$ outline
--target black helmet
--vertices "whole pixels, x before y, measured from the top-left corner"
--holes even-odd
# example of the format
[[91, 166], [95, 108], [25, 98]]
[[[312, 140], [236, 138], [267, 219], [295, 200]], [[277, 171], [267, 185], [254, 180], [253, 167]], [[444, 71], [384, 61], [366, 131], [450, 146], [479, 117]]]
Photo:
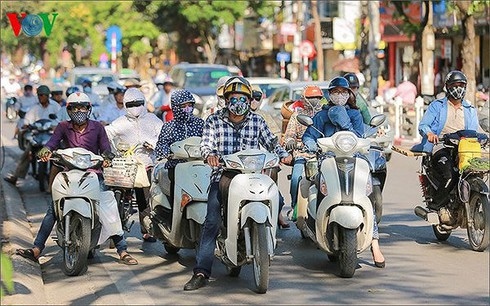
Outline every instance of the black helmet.
[[348, 73], [343, 76], [349, 83], [351, 88], [352, 87], [360, 87], [359, 80], [357, 76], [353, 73]]
[[230, 94], [236, 92], [241, 93], [245, 95], [250, 99], [252, 96], [252, 87], [249, 82], [245, 78], [238, 76], [234, 77], [232, 77], [226, 81], [225, 86], [224, 84], [223, 96], [227, 99]]
[[66, 97], [70, 96], [72, 93], [76, 92], [80, 92], [80, 89], [76, 86], [72, 86], [67, 88], [65, 93]]
[[349, 82], [346, 78], [342, 77], [335, 77], [330, 81], [328, 89], [329, 91], [333, 89], [338, 87], [342, 87], [347, 89], [350, 91], [351, 91]]
[[445, 81], [445, 86], [450, 85], [454, 83], [460, 82], [465, 84], [466, 86], [467, 82], [467, 79], [465, 75], [460, 71], [456, 70], [453, 70], [447, 74]]

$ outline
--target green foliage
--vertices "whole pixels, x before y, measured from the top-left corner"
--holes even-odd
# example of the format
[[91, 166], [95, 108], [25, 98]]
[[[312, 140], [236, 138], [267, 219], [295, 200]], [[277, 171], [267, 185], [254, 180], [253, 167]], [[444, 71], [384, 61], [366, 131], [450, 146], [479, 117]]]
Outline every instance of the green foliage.
[[12, 263], [9, 257], [2, 252], [1, 254], [0, 252], [0, 274], [1, 278], [0, 291], [0, 297], [3, 297], [5, 294], [4, 289], [10, 294], [14, 294], [14, 289], [13, 272], [14, 272]]

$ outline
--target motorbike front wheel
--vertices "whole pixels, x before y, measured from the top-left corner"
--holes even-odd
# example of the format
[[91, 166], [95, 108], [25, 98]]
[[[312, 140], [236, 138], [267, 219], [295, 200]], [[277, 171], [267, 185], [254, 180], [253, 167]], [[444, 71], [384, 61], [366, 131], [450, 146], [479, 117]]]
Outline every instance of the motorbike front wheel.
[[254, 222], [252, 224], [252, 234], [251, 232], [252, 239], [253, 265], [254, 279], [257, 293], [266, 293], [268, 288], [269, 278], [269, 270], [270, 260], [268, 252], [268, 246], [267, 241], [268, 229], [264, 223], [258, 224]]
[[65, 237], [67, 241], [71, 241], [70, 245], [64, 245], [63, 250], [63, 265], [62, 269], [65, 275], [70, 276], [76, 276], [86, 271], [87, 267], [87, 260], [90, 248], [91, 230], [91, 221], [77, 213], [73, 212], [70, 219], [70, 223], [64, 226], [69, 226], [70, 230], [69, 233], [69, 237]]
[[353, 229], [339, 228], [340, 236], [340, 247], [339, 258], [340, 272], [340, 276], [345, 278], [349, 278], [353, 277], [358, 262], [357, 253], [357, 230]]
[[490, 236], [490, 210], [488, 196], [479, 192], [472, 191], [470, 195], [469, 206], [469, 211], [467, 211], [467, 217], [468, 221], [467, 232], [470, 245], [474, 251], [482, 252], [488, 247]]

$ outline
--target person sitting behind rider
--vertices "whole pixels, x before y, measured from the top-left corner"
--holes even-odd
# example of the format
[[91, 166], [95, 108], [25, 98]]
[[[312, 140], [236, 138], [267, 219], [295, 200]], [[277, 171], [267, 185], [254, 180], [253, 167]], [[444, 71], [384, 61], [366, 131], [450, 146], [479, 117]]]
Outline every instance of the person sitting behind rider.
[[[163, 122], [154, 114], [149, 112], [146, 107], [146, 100], [142, 92], [136, 88], [128, 88], [124, 94], [123, 102], [126, 109], [126, 114], [113, 121], [110, 125], [106, 126], [106, 131], [110, 140], [116, 140], [129, 145], [132, 147], [140, 144], [144, 147], [135, 151], [134, 158], [145, 165], [147, 173], [148, 179], [151, 180], [151, 171], [154, 164], [152, 158], [153, 150], [156, 145]], [[134, 188], [139, 213], [140, 229], [143, 240], [147, 242], [156, 242], [156, 239], [149, 234], [144, 226], [142, 221], [149, 211], [148, 207], [149, 195], [149, 186], [141, 188]], [[117, 149], [118, 142], [113, 143]]]
[[196, 258], [197, 263], [193, 270], [193, 277], [184, 285], [184, 290], [195, 290], [204, 286], [211, 273], [217, 237], [221, 223], [221, 206], [226, 205], [227, 191], [229, 185], [236, 172], [224, 171], [220, 164], [220, 157], [238, 152], [245, 149], [257, 149], [261, 146], [275, 151], [281, 159], [282, 163], [290, 164], [291, 156], [278, 144], [277, 137], [273, 135], [262, 117], [250, 111], [250, 104], [252, 97], [252, 89], [248, 81], [242, 77], [232, 77], [225, 84], [223, 93], [227, 107], [209, 115], [205, 122], [201, 144], [201, 155], [213, 169], [211, 175], [211, 181], [208, 193], [207, 213], [201, 235]]
[[[170, 147], [174, 142], [183, 140], [189, 137], [195, 136], [202, 137], [204, 122], [204, 120], [194, 115], [193, 114], [194, 106], [196, 102], [192, 94], [187, 89], [180, 89], [172, 92], [170, 99], [174, 117], [173, 120], [164, 123], [159, 134], [157, 143], [155, 149], [155, 157], [158, 159], [165, 158], [169, 158], [171, 155]], [[175, 168], [177, 164], [183, 162], [183, 160], [174, 159], [170, 159], [165, 163], [164, 168], [168, 170], [168, 174], [171, 184], [170, 189], [171, 195], [171, 199], [173, 199], [174, 188], [175, 184]]]
[[66, 101], [67, 100], [63, 99], [63, 89], [58, 85], [56, 85], [51, 91], [51, 99], [56, 102], [60, 105], [60, 107], [66, 106]]
[[[307, 128], [303, 135], [302, 139], [303, 143], [311, 153], [318, 150], [316, 142], [318, 138], [331, 136], [338, 131], [350, 131], [356, 134], [357, 137], [363, 137], [364, 131], [364, 125], [361, 114], [355, 103], [355, 99], [352, 91], [349, 86], [349, 82], [344, 77], [337, 77], [331, 80], [328, 88], [329, 96], [329, 100], [328, 104], [323, 106], [321, 110], [313, 118], [313, 126]], [[384, 268], [385, 264], [385, 260], [379, 246], [379, 236], [376, 218], [376, 214], [373, 214], [374, 219], [373, 234], [373, 239], [371, 245], [371, 249], [376, 267]], [[325, 136], [321, 135], [317, 130], [321, 131]]]
[[18, 98], [18, 102], [16, 105], [16, 110], [18, 111], [19, 119], [16, 126], [14, 134], [14, 138], [17, 138], [21, 128], [24, 126], [24, 118], [27, 112], [30, 108], [38, 103], [38, 98], [33, 93], [33, 86], [27, 83], [24, 87], [23, 95]]
[[321, 109], [321, 100], [324, 96], [320, 87], [315, 85], [308, 85], [304, 87], [301, 97], [303, 108], [297, 108], [291, 116], [287, 125], [283, 140], [284, 138], [284, 147], [293, 154], [293, 167], [291, 175], [290, 189], [292, 214], [290, 212], [288, 215], [292, 221], [296, 221], [296, 206], [298, 195], [298, 188], [302, 173], [303, 173], [306, 161], [302, 153], [297, 150], [298, 146], [305, 131], [306, 127], [300, 124], [296, 119], [299, 114], [303, 114], [312, 117]]
[[[39, 151], [38, 156], [43, 162], [48, 162], [52, 154], [52, 151], [58, 149], [62, 142], [66, 148], [80, 147], [88, 150], [95, 154], [100, 155], [106, 152], [110, 152], [110, 145], [109, 140], [103, 126], [99, 122], [88, 119], [92, 108], [89, 97], [85, 93], [76, 92], [69, 96], [67, 100], [67, 108], [71, 121], [64, 121], [59, 123], [54, 131], [53, 135], [43, 148]], [[21, 256], [36, 262], [45, 247], [45, 244], [56, 222], [56, 218], [54, 212], [53, 203], [52, 201], [44, 217], [32, 248], [28, 249], [17, 249], [16, 253]], [[127, 251], [127, 243], [123, 233], [122, 235], [114, 235], [110, 237], [113, 241], [122, 262], [128, 265], [135, 265], [138, 263]], [[51, 174], [62, 170], [56, 167], [52, 167], [50, 176], [55, 177]], [[102, 173], [98, 171], [99, 180], [102, 181]], [[104, 166], [109, 165], [105, 161]]]
[[476, 108], [470, 104], [470, 102], [464, 99], [466, 92], [467, 78], [461, 71], [453, 70], [446, 75], [445, 84], [446, 97], [432, 101], [425, 112], [419, 124], [419, 133], [422, 137], [421, 143], [414, 145], [411, 149], [411, 151], [432, 153], [432, 165], [435, 171], [434, 172], [438, 177], [436, 197], [435, 201], [430, 202], [428, 206], [434, 209], [438, 209], [446, 203], [448, 199], [449, 191], [456, 182], [454, 178], [458, 175], [453, 172], [453, 165], [450, 148], [446, 148], [438, 141], [441, 136], [461, 130], [472, 130], [484, 133], [483, 129], [480, 127]]
[[124, 96], [126, 89], [123, 85], [117, 85], [112, 91], [112, 95], [114, 99], [114, 103], [111, 102], [105, 105], [104, 110], [99, 119], [99, 120], [103, 125], [107, 125], [111, 123], [118, 118], [126, 114], [126, 109], [124, 106]]
[[365, 124], [369, 125], [371, 118], [371, 114], [370, 114], [368, 106], [365, 100], [360, 96], [359, 89], [360, 86], [358, 77], [353, 73], [348, 73], [343, 76], [345, 77], [349, 83], [349, 86], [355, 96], [356, 104], [360, 111], [363, 119], [364, 124]]

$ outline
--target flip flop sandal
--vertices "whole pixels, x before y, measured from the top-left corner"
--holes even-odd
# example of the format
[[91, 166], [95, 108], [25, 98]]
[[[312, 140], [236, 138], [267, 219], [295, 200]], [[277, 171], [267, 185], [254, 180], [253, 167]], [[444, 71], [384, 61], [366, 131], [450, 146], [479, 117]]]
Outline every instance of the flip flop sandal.
[[16, 252], [16, 254], [21, 256], [32, 261], [36, 263], [38, 263], [38, 258], [34, 256], [34, 253], [32, 249], [17, 249]]
[[128, 265], [137, 265], [138, 263], [139, 262], [130, 255], [131, 254], [127, 254], [120, 258], [120, 263], [122, 263]]

